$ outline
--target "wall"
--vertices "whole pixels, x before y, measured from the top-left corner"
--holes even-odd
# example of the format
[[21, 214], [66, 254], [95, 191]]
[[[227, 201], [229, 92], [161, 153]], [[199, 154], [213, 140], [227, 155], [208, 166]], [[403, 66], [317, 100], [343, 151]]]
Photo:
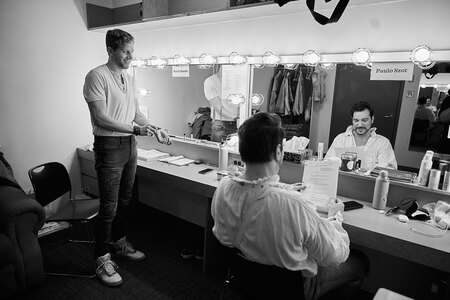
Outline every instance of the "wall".
[[31, 185], [26, 172], [33, 166], [48, 161], [59, 161], [65, 164], [71, 176], [74, 193], [80, 192], [80, 174], [75, 148], [93, 142], [88, 108], [83, 98], [82, 89], [85, 75], [93, 67], [108, 60], [104, 46], [104, 36], [87, 31], [85, 19], [85, 2], [76, 0], [48, 0], [38, 1], [16, 0], [0, 1], [0, 47], [1, 51], [0, 64], [2, 71], [0, 78], [0, 140], [1, 150], [13, 167], [16, 178], [25, 191], [31, 190]]

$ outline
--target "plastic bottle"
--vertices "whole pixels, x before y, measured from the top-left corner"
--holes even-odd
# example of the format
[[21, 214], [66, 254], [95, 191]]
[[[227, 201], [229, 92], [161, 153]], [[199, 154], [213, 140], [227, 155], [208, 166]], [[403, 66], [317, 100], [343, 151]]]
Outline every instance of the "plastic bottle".
[[322, 160], [323, 159], [323, 155], [324, 143], [318, 143], [318, 160]]
[[227, 142], [224, 142], [220, 144], [219, 149], [219, 171], [226, 171], [228, 164], [228, 147], [226, 143]]
[[430, 171], [428, 183], [428, 187], [431, 189], [438, 189], [439, 185], [441, 172], [438, 167], [436, 168], [432, 168]]
[[388, 172], [384, 170], [382, 170], [377, 178], [375, 182], [375, 186], [374, 190], [372, 206], [377, 209], [384, 209], [386, 208], [388, 192], [389, 188], [389, 181]]
[[442, 186], [442, 190], [450, 192], [450, 164], [447, 164], [444, 176], [444, 178]]
[[427, 186], [428, 182], [428, 180], [431, 168], [432, 168], [432, 157], [427, 150], [427, 154], [425, 154], [423, 159], [421, 163], [419, 173], [417, 179], [417, 183], [422, 186]]

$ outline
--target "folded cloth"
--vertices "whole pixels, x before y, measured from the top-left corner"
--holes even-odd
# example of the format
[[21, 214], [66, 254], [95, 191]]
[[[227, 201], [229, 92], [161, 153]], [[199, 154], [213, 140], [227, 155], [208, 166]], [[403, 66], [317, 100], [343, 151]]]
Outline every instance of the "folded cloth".
[[449, 203], [445, 201], [440, 200], [436, 203], [428, 203], [422, 206], [426, 210], [427, 210], [431, 218], [432, 223], [434, 223], [440, 227], [443, 228], [449, 228], [450, 226], [450, 205]]

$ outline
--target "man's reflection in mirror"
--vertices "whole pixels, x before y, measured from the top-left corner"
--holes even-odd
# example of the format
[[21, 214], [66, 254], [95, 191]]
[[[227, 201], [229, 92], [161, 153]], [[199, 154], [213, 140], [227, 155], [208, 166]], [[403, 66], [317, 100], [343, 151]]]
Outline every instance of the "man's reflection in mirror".
[[211, 137], [211, 141], [221, 142], [227, 138], [227, 136], [237, 131], [237, 119], [239, 115], [239, 108], [231, 105], [228, 101], [222, 97], [222, 71], [220, 65], [216, 65], [214, 74], [204, 80], [204, 92], [206, 99], [210, 102], [211, 108], [212, 128]]

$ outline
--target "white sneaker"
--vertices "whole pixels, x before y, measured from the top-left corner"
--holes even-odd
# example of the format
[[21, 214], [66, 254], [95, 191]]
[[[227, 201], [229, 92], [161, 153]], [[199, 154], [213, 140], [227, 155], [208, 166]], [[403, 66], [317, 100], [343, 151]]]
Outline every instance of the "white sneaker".
[[111, 256], [109, 252], [103, 256], [98, 257], [96, 261], [97, 262], [97, 266], [96, 273], [98, 277], [105, 285], [110, 286], [117, 286], [122, 284], [123, 283], [122, 278], [115, 270], [119, 267], [111, 260]]
[[142, 252], [138, 250], [134, 249], [134, 248], [131, 243], [127, 242], [126, 237], [123, 237], [116, 242], [118, 243], [114, 243], [114, 247], [116, 250], [115, 255], [116, 255], [120, 257], [125, 257], [130, 260], [133, 261], [139, 261], [145, 259], [146, 255]]

